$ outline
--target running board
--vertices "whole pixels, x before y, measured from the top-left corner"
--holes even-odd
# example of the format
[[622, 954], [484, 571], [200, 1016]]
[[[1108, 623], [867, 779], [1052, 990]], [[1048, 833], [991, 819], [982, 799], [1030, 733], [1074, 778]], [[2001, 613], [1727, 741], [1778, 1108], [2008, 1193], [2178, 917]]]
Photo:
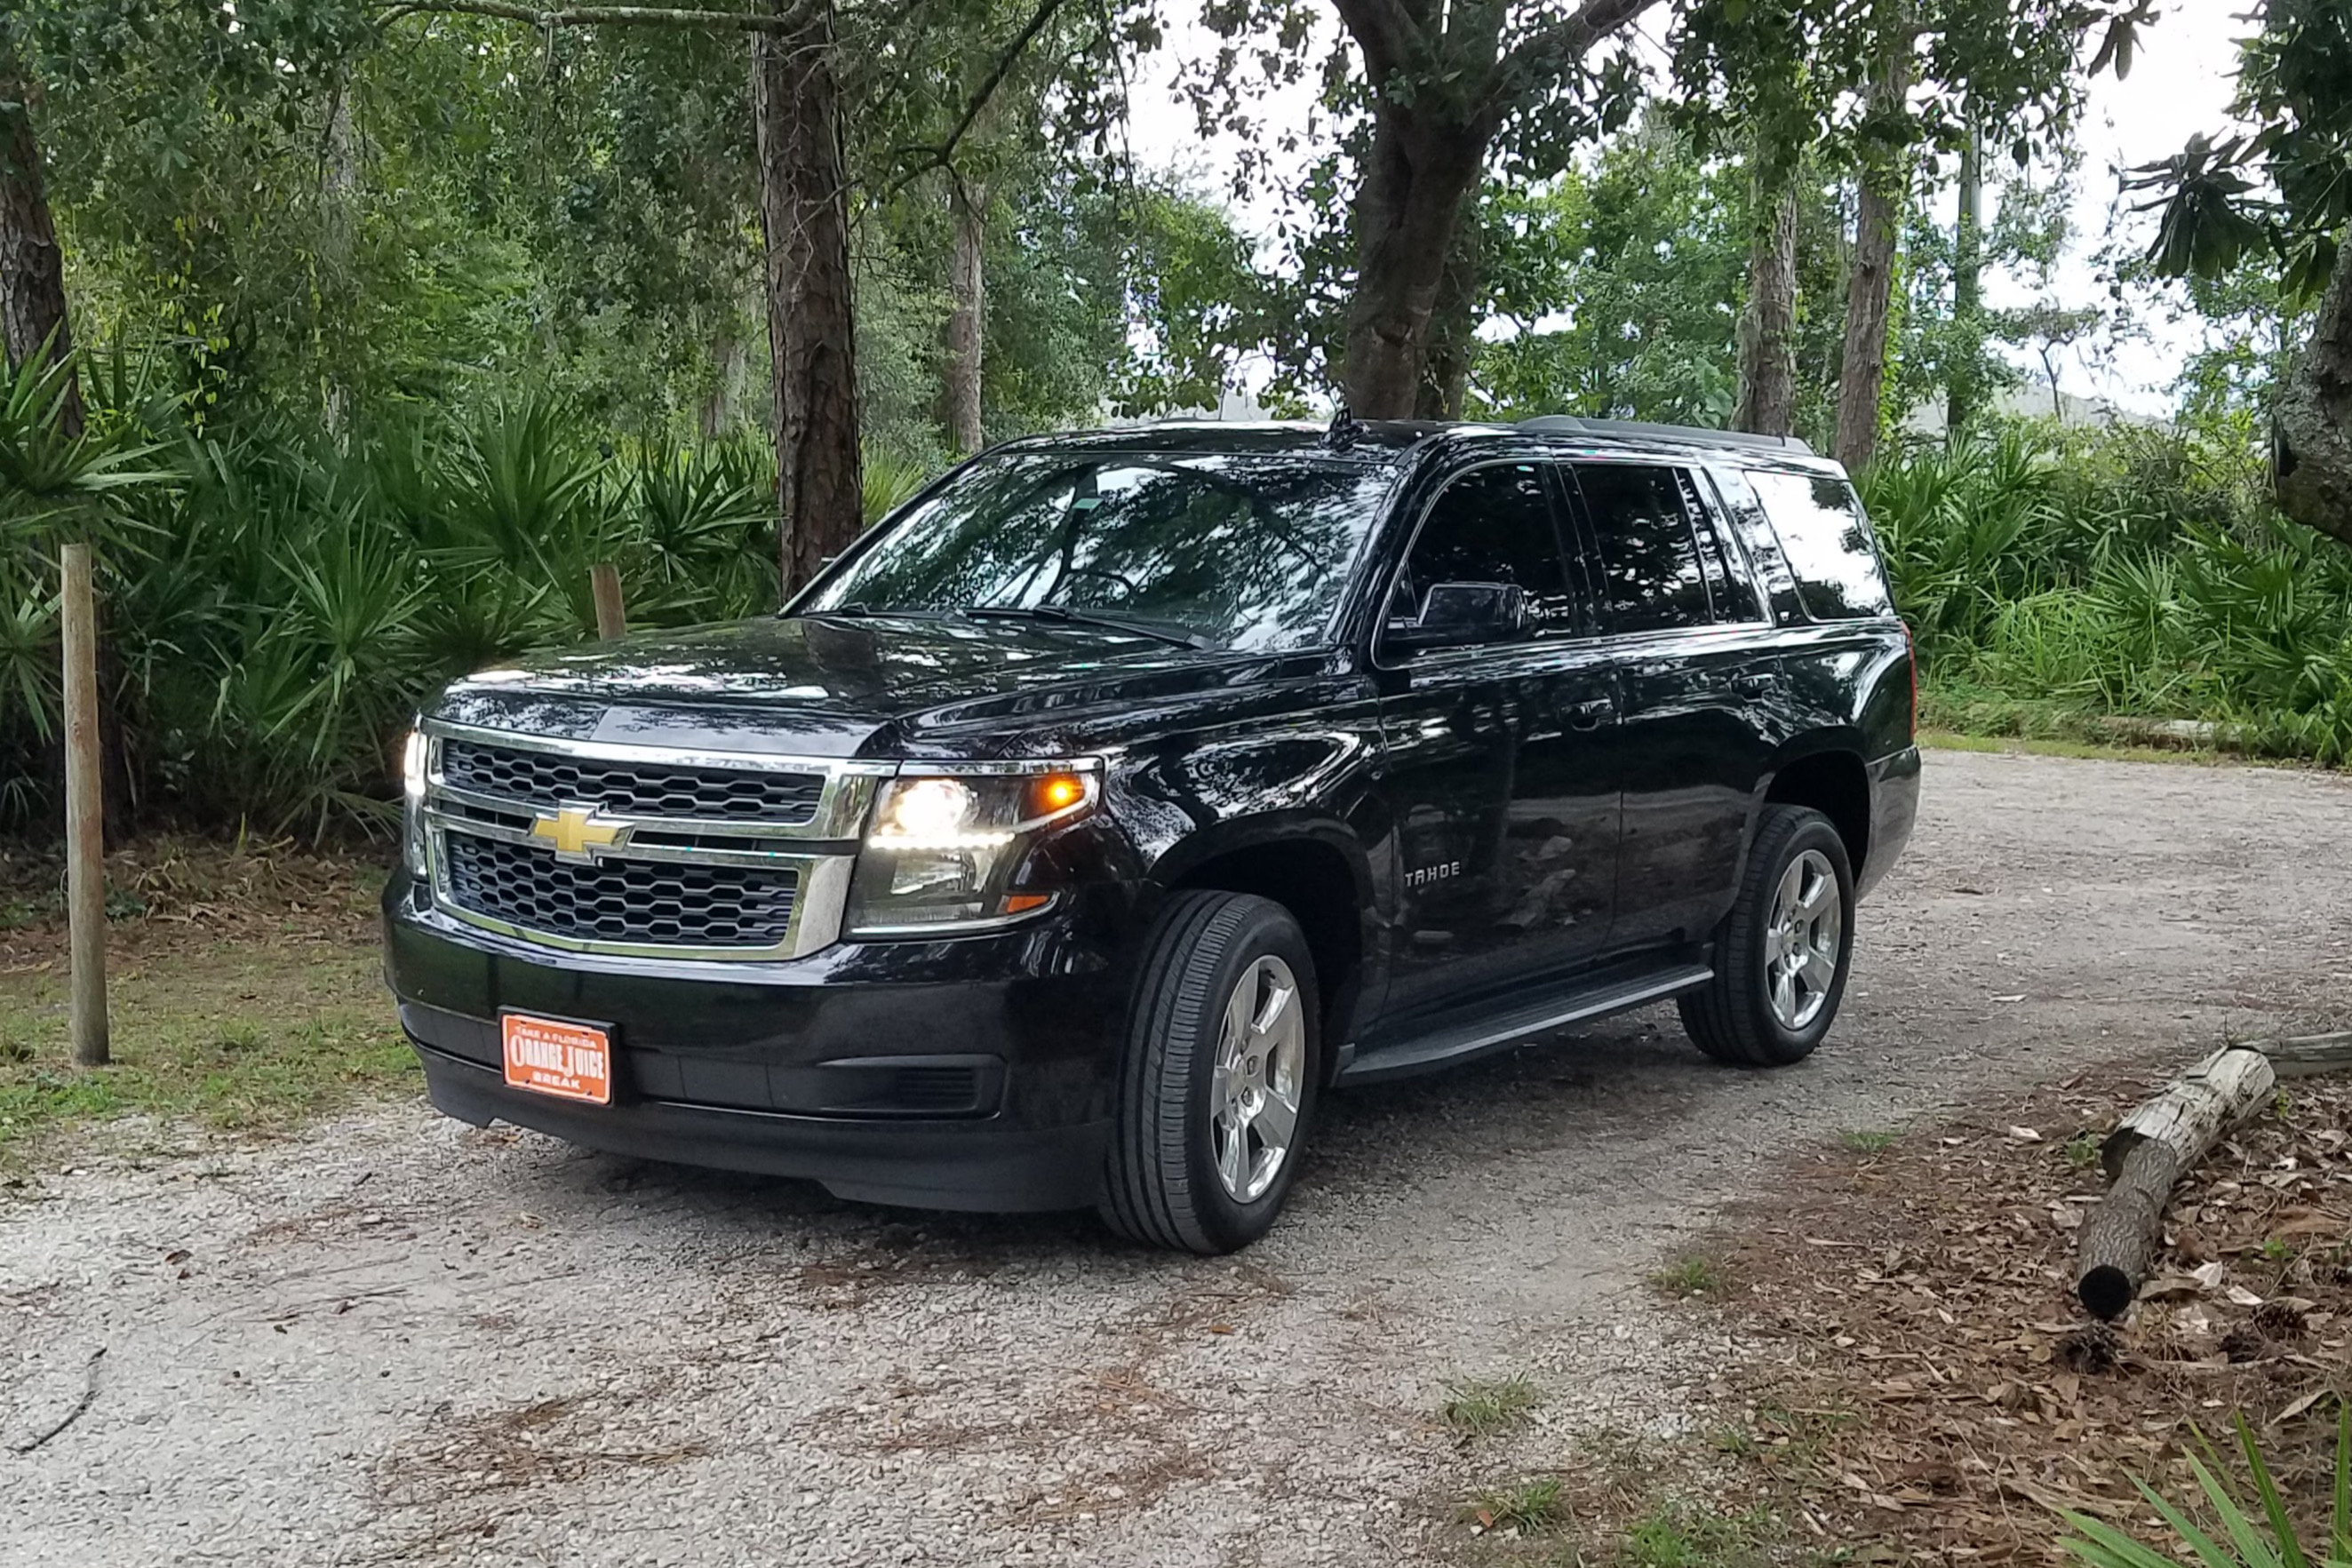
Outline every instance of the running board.
[[1369, 1046], [1340, 1071], [1337, 1082], [1353, 1084], [1429, 1071], [1506, 1049], [1545, 1031], [1618, 1013], [1702, 987], [1714, 977], [1713, 969], [1705, 964], [1688, 964], [1612, 982], [1589, 989], [1553, 993], [1517, 1006], [1445, 1023], [1394, 1041]]

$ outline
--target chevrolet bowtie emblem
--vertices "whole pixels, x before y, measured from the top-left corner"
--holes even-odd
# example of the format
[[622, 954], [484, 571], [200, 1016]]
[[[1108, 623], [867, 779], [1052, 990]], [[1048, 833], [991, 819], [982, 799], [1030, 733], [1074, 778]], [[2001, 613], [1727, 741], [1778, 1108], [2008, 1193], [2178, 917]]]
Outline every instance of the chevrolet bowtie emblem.
[[600, 820], [594, 808], [566, 806], [552, 813], [539, 813], [530, 831], [531, 836], [551, 845], [559, 858], [578, 861], [593, 861], [594, 849], [612, 846], [621, 840], [625, 831], [625, 827]]

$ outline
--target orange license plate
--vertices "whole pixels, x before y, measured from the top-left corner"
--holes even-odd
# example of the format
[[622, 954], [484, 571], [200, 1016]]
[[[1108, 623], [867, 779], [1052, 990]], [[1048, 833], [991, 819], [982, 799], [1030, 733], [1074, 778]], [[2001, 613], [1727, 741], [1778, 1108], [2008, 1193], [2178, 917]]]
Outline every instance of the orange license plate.
[[501, 1018], [505, 1082], [508, 1085], [562, 1098], [599, 1104], [612, 1103], [613, 1056], [608, 1031], [597, 1027], [508, 1013]]

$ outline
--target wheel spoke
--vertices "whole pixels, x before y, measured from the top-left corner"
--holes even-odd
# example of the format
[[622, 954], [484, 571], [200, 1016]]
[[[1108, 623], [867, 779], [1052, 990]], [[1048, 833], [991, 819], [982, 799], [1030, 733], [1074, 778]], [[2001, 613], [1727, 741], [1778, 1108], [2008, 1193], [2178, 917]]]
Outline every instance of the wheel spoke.
[[1225, 1010], [1220, 1040], [1220, 1060], [1236, 1063], [1246, 1055], [1255, 1009], [1256, 973], [1254, 969], [1234, 990]]
[[1783, 967], [1775, 973], [1772, 983], [1772, 996], [1775, 1010], [1784, 1023], [1792, 1023], [1797, 1015], [1794, 995], [1793, 971]]
[[1790, 863], [1782, 876], [1777, 891], [1774, 908], [1776, 925], [1792, 918], [1801, 903], [1805, 869], [1802, 858]]
[[1807, 952], [1801, 971], [1806, 985], [1815, 997], [1826, 997], [1835, 974], [1835, 964], [1832, 957], [1817, 950]]
[[1269, 981], [1265, 988], [1265, 995], [1251, 1023], [1252, 1033], [1261, 1038], [1271, 1035], [1285, 1020], [1286, 1015], [1294, 1003], [1296, 995], [1293, 987]]
[[1297, 1125], [1297, 1108], [1296, 1100], [1269, 1089], [1252, 1124], [1265, 1145], [1276, 1152], [1286, 1150], [1292, 1140]]
[[1237, 1120], [1217, 1149], [1220, 1176], [1228, 1192], [1238, 1198], [1246, 1195], [1249, 1166], [1247, 1152], [1249, 1142], [1246, 1122]]

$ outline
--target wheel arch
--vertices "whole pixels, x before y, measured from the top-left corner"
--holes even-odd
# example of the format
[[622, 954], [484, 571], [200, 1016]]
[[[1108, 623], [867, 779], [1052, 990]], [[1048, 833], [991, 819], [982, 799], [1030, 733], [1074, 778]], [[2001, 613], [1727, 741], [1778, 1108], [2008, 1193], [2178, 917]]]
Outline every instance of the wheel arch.
[[1858, 733], [1843, 736], [1823, 734], [1782, 757], [1764, 783], [1758, 805], [1793, 804], [1821, 811], [1832, 823], [1844, 845], [1854, 881], [1860, 886], [1872, 848], [1873, 802], [1869, 769], [1862, 756], [1861, 737]]

